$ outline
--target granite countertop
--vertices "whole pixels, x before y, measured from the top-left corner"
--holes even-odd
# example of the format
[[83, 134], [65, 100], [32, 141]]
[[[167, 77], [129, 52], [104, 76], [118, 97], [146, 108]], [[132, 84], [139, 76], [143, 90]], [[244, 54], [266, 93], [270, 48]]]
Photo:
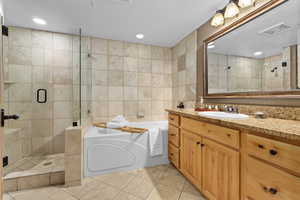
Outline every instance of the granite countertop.
[[183, 109], [166, 109], [166, 111], [172, 113], [177, 114], [199, 120], [209, 122], [226, 127], [239, 129], [249, 131], [256, 132], [272, 136], [280, 137], [287, 140], [292, 140], [295, 142], [300, 143], [300, 121], [289, 120], [277, 119], [275, 118], [257, 119], [252, 116], [246, 119], [224, 119], [216, 118], [201, 116], [197, 112], [193, 110]]

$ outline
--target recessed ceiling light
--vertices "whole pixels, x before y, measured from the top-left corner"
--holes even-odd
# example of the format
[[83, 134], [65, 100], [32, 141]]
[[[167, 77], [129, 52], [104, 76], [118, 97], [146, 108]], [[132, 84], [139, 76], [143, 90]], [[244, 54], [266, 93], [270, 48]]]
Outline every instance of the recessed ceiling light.
[[254, 52], [254, 56], [261, 56], [263, 53], [264, 52], [258, 51], [256, 52]]
[[47, 23], [45, 20], [40, 18], [35, 17], [32, 19], [34, 23], [35, 22], [37, 24], [42, 25], [46, 25]]
[[139, 34], [136, 35], [136, 38], [139, 39], [143, 39], [144, 38], [144, 34], [139, 33]]

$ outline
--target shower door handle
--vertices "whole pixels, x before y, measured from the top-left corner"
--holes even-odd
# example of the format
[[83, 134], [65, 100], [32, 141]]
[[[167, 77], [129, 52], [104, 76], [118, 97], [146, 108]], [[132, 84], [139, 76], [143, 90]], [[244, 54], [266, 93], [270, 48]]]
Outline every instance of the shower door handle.
[[3, 109], [1, 109], [1, 127], [4, 127], [5, 123], [5, 120], [9, 120], [12, 119], [16, 120], [20, 118], [19, 117], [18, 115], [5, 115], [5, 110]]
[[[38, 89], [37, 92], [37, 102], [40, 103], [46, 103], [47, 101], [47, 90], [45, 89]], [[44, 99], [41, 100], [41, 95], [42, 91], [44, 94]]]

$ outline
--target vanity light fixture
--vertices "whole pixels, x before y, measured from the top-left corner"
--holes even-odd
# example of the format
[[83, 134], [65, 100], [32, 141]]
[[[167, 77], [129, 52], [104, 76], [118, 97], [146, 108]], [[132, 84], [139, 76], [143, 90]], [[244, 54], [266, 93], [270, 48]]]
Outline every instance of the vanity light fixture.
[[41, 25], [46, 25], [47, 23], [45, 20], [40, 18], [35, 17], [31, 19], [34, 21], [32, 22], [36, 22], [34, 23]]
[[136, 34], [136, 38], [139, 39], [143, 39], [144, 38], [144, 34], [138, 33], [140, 34]]
[[238, 5], [240, 6], [238, 7], [244, 8], [254, 5], [254, 4], [256, 0], [239, 0]]
[[234, 0], [230, 0], [229, 4], [226, 7], [224, 15], [225, 18], [230, 18], [234, 17], [238, 15], [240, 11], [238, 6], [237, 5]]
[[218, 10], [214, 16], [211, 21], [211, 25], [215, 27], [219, 26], [224, 24], [225, 20], [223, 15], [223, 11], [222, 10]]

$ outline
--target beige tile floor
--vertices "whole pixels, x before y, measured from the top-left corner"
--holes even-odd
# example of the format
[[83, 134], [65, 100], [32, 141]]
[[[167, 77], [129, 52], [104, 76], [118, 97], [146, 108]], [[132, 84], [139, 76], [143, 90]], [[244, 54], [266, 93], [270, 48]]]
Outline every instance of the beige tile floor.
[[171, 165], [162, 165], [164, 166], [159, 166], [132, 171], [118, 173], [114, 173], [91, 178], [85, 178], [83, 182], [82, 186], [78, 186], [66, 188], [64, 186], [48, 187], [38, 189], [13, 192], [5, 194], [4, 200], [205, 200], [205, 198]]
[[64, 154], [51, 154], [53, 155], [40, 156], [36, 156], [26, 157], [21, 160], [18, 161], [12, 165], [8, 168], [4, 168], [4, 179], [8, 179], [15, 178], [32, 175], [37, 174], [49, 173], [51, 172], [64, 171]]

